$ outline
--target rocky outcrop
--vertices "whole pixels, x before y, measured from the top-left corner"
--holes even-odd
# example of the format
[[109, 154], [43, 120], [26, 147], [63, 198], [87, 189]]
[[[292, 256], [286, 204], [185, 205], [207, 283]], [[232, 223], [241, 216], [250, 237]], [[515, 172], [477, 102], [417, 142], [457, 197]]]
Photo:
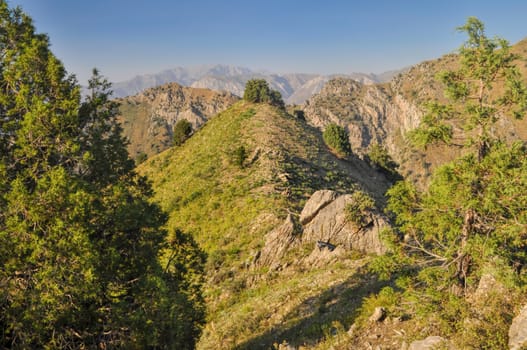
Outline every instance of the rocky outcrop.
[[408, 350], [425, 350], [440, 349], [438, 348], [445, 349], [453, 349], [447, 340], [439, 336], [429, 336], [423, 340], [415, 341], [410, 344]]
[[521, 310], [519, 314], [513, 319], [512, 324], [509, 330], [509, 350], [519, 350], [527, 347], [527, 304]]
[[[189, 67], [179, 67], [152, 74], [137, 76], [127, 81], [113, 83], [114, 96], [123, 97], [138, 94], [146, 89], [174, 82], [186, 86], [204, 88], [221, 91], [227, 91], [242, 97], [246, 81], [255, 78], [261, 78], [267, 80], [272, 88], [280, 92], [287, 104], [301, 104], [314, 94], [319, 92], [325, 83], [336, 75], [325, 75], [294, 73], [286, 74], [273, 74], [260, 71], [256, 71], [243, 67], [218, 64], [220, 65], [208, 65]], [[371, 84], [389, 81], [395, 75], [401, 71], [390, 71], [378, 75], [376, 74], [353, 73], [346, 75], [342, 75], [365, 84]]]
[[349, 132], [351, 146], [355, 153], [364, 154], [371, 143], [385, 144], [391, 154], [396, 154], [399, 147], [397, 137], [418, 126], [422, 113], [417, 107], [402, 96], [394, 93], [387, 87], [376, 85], [363, 85], [351, 79], [338, 78], [328, 82], [319, 93], [306, 102], [304, 108], [306, 119], [312, 125], [323, 129], [328, 123], [336, 123], [347, 128]]
[[[347, 250], [356, 250], [368, 253], [382, 254], [385, 250], [379, 236], [380, 231], [384, 228], [388, 226], [388, 221], [383, 215], [376, 211], [370, 211], [367, 216], [368, 218], [366, 222], [359, 225], [350, 221], [347, 216], [346, 209], [348, 205], [354, 203], [354, 197], [348, 194], [342, 195], [338, 195], [332, 191], [316, 191], [306, 204], [303, 213], [303, 224], [302, 243], [315, 242], [329, 242], [336, 246], [341, 246]], [[316, 213], [309, 216], [307, 213]], [[310, 211], [305, 209], [310, 207]], [[312, 219], [307, 220], [308, 216]]]
[[491, 298], [498, 294], [506, 293], [506, 288], [502, 283], [498, 281], [494, 275], [489, 273], [484, 273], [481, 277], [479, 281], [478, 286], [474, 293], [471, 297], [474, 301], [475, 304], [480, 303], [485, 303]]
[[373, 313], [369, 318], [369, 321], [372, 322], [381, 322], [386, 316], [386, 309], [383, 307], [376, 307]]
[[343, 78], [338, 78], [329, 81], [318, 94], [312, 96], [302, 107], [304, 111], [306, 122], [322, 130], [330, 123], [335, 123], [347, 129], [349, 134], [349, 140], [354, 154], [365, 157], [371, 144], [383, 145], [395, 162], [400, 165], [398, 171], [404, 176], [414, 180], [427, 177], [430, 169], [426, 163], [440, 163], [434, 158], [423, 160], [424, 153], [409, 146], [405, 135], [410, 131], [418, 127], [423, 114], [422, 110], [415, 99], [409, 98], [391, 85], [385, 84], [365, 85], [351, 79]]
[[304, 207], [300, 215], [300, 224], [304, 225], [313, 220], [313, 219], [319, 212], [322, 209], [335, 200], [339, 196], [335, 191], [327, 190], [319, 190], [313, 194]]
[[279, 226], [267, 234], [265, 238], [265, 244], [261, 251], [255, 256], [254, 262], [254, 266], [258, 267], [261, 266], [269, 266], [271, 270], [275, 270], [279, 268], [281, 260], [287, 252], [289, 248], [296, 244], [297, 240], [296, 227], [291, 215], [289, 214], [284, 222]]
[[123, 134], [130, 140], [129, 151], [132, 157], [140, 153], [145, 153], [149, 156], [162, 151], [171, 145], [173, 127], [177, 121], [184, 119], [190, 122], [195, 130], [202, 126], [209, 118], [228, 108], [228, 107], [240, 99], [230, 93], [184, 87], [175, 83], [171, 83], [150, 89], [134, 96], [118, 99], [120, 106], [120, 120], [123, 126]]
[[354, 197], [348, 194], [340, 195], [336, 191], [326, 190], [319, 190], [314, 193], [306, 203], [300, 215], [301, 228], [297, 225], [290, 213], [283, 223], [268, 233], [265, 237], [264, 247], [253, 258], [252, 267], [268, 266], [272, 270], [280, 269], [281, 259], [285, 256], [288, 250], [298, 245], [309, 245], [313, 244], [315, 248], [311, 254], [304, 259], [298, 261], [301, 265], [318, 266], [337, 259], [351, 249], [367, 253], [381, 254], [386, 251], [379, 237], [380, 231], [389, 224], [386, 218], [374, 209], [366, 214], [368, 219], [360, 225], [352, 222], [347, 218], [346, 209], [348, 205], [354, 203]]

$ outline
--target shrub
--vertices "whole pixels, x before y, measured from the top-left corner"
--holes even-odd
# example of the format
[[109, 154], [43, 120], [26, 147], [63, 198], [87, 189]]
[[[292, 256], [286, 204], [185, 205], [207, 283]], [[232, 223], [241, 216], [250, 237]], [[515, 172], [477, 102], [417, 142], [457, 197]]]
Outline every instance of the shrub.
[[293, 114], [297, 119], [305, 121], [305, 112], [302, 110], [295, 110], [294, 109]]
[[370, 145], [369, 150], [367, 156], [367, 160], [371, 166], [377, 168], [386, 175], [390, 178], [394, 180], [400, 180], [401, 178], [400, 174], [397, 171], [398, 165], [391, 157], [384, 146], [375, 143]]
[[330, 123], [326, 128], [323, 133], [323, 138], [327, 146], [329, 147], [340, 156], [346, 156], [351, 154], [351, 147], [349, 141], [349, 137], [347, 131], [342, 127], [334, 123]]
[[352, 195], [353, 201], [346, 206], [346, 213], [347, 219], [356, 224], [360, 226], [368, 225], [369, 212], [375, 208], [375, 203], [373, 199], [367, 194], [361, 191], [355, 191]]
[[188, 121], [185, 119], [180, 119], [182, 120], [178, 120], [174, 126], [173, 131], [173, 145], [178, 146], [182, 145], [190, 136], [192, 132], [192, 124]]
[[242, 145], [235, 149], [232, 155], [232, 163], [240, 168], [244, 168], [245, 163], [244, 165], [246, 159], [247, 159], [248, 154], [246, 148]]

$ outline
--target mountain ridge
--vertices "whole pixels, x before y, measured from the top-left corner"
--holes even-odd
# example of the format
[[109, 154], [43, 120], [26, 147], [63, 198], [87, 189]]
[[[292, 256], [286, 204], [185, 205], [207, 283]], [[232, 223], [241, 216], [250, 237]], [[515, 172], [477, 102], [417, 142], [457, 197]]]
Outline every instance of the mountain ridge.
[[244, 67], [229, 65], [218, 64], [212, 65], [181, 67], [164, 70], [158, 73], [139, 75], [125, 81], [113, 83], [114, 97], [119, 98], [137, 94], [149, 88], [172, 82], [185, 86], [197, 87], [230, 92], [238, 96], [242, 97], [245, 84], [249, 79], [260, 78], [267, 80], [272, 88], [280, 92], [285, 102], [289, 104], [301, 104], [314, 93], [320, 91], [321, 87], [320, 81], [326, 82], [334, 77], [341, 76], [351, 78], [365, 84], [371, 84], [388, 81], [397, 74], [406, 69], [385, 72], [380, 74], [366, 73], [332, 74], [287, 73], [281, 74], [273, 73], [261, 70], [254, 70]]
[[[342, 227], [346, 206], [355, 200], [348, 194], [362, 191], [380, 202], [390, 183], [383, 175], [355, 156], [342, 159], [335, 156], [323, 142], [321, 133], [303, 120], [288, 114], [283, 110], [264, 104], [251, 104], [241, 100], [210, 120], [180, 147], [171, 148], [149, 159], [138, 167], [138, 171], [150, 179], [156, 192], [155, 199], [169, 214], [169, 227], [183, 229], [193, 235], [209, 256], [207, 267], [207, 296], [210, 319], [198, 347], [202, 349], [230, 349], [237, 346], [249, 349], [272, 348], [273, 340], [279, 333], [265, 334], [270, 330], [269, 324], [279, 325], [280, 321], [272, 307], [278, 299], [285, 309], [282, 316], [287, 323], [295, 319], [286, 319], [286, 311], [301, 306], [303, 300], [310, 297], [318, 299], [328, 285], [337, 285], [343, 280], [341, 275], [328, 272], [328, 266], [351, 277], [362, 264], [348, 248], [360, 244], [353, 239], [364, 235], [368, 249], [379, 249], [378, 222], [384, 222], [379, 213], [371, 213], [371, 221], [361, 227], [347, 223]], [[304, 214], [300, 224], [300, 215], [306, 202], [318, 202], [315, 193], [320, 190], [332, 190], [324, 192], [333, 196], [325, 204], [311, 205], [312, 214]], [[318, 248], [316, 240], [331, 240], [337, 247], [334, 255]], [[340, 217], [333, 225], [322, 224], [324, 217]], [[320, 337], [322, 330], [317, 328], [316, 334], [304, 336], [310, 340]], [[261, 312], [256, 319], [253, 312], [243, 312], [244, 308], [257, 309]], [[241, 163], [236, 155], [241, 146], [245, 155]], [[290, 294], [291, 282], [297, 286], [295, 292]], [[313, 284], [321, 280], [325, 282], [314, 289]], [[297, 275], [298, 271], [307, 271], [307, 276]], [[337, 317], [344, 322], [345, 314]], [[268, 288], [276, 282], [276, 288]], [[312, 323], [319, 327], [317, 320]]]
[[[419, 149], [412, 145], [407, 136], [408, 132], [417, 128], [426, 110], [426, 103], [431, 100], [446, 101], [441, 84], [437, 81], [436, 76], [439, 72], [454, 69], [459, 65], [456, 54], [447, 54], [439, 58], [422, 62], [395, 76], [387, 83], [370, 85], [360, 84], [350, 78], [339, 78], [331, 80], [323, 86], [320, 92], [310, 97], [301, 107], [309, 124], [322, 129], [330, 123], [336, 123], [346, 128], [349, 132], [349, 138], [353, 152], [364, 158], [373, 144], [383, 145], [391, 156], [400, 166], [399, 170], [403, 176], [422, 186], [426, 185], [432, 170], [440, 165], [461, 155], [461, 145], [466, 141], [466, 132], [452, 120], [454, 131], [454, 138], [451, 145], [431, 145], [425, 149]], [[527, 120], [515, 120], [511, 118], [504, 118], [499, 128], [494, 131], [508, 141], [519, 140], [527, 141]], [[512, 51], [520, 55], [520, 62], [527, 57], [527, 38], [510, 47]], [[527, 80], [527, 65], [518, 63], [522, 76]]]

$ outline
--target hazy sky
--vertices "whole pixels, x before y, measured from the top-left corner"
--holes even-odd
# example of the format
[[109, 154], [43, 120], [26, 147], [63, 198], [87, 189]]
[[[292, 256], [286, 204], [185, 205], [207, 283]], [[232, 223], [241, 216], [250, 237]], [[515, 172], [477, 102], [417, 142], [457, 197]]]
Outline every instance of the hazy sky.
[[224, 63], [277, 72], [340, 73], [360, 72], [376, 73], [404, 67], [454, 51], [464, 41], [464, 36], [456, 32], [455, 28], [464, 24], [468, 16], [476, 16], [485, 22], [488, 36], [498, 35], [514, 43], [527, 36], [527, 1], [520, 0], [309, 0], [36, 0], [7, 0], [12, 6], [19, 5], [34, 19], [38, 31], [50, 35], [53, 51], [64, 63], [69, 71], [76, 74], [83, 84], [94, 66], [113, 81], [126, 80], [138, 74], [153, 73], [178, 66]]

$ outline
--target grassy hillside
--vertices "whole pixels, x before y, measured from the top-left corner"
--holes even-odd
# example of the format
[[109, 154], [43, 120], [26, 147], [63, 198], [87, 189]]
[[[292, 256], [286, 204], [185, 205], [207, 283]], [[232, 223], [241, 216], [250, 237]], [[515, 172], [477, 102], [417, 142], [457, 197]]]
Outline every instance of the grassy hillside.
[[[348, 326], [354, 312], [346, 312], [344, 317], [342, 308], [321, 314], [318, 309], [330, 301], [328, 294], [332, 287], [343, 286], [363, 262], [358, 255], [350, 252], [340, 252], [340, 260], [332, 260], [330, 270], [326, 265], [307, 267], [297, 263], [314, 251], [314, 246], [297, 247], [284, 258], [283, 271], [270, 271], [268, 267], [254, 268], [249, 266], [256, 253], [263, 246], [265, 234], [282, 222], [288, 214], [298, 215], [309, 196], [317, 189], [331, 189], [344, 193], [359, 187], [369, 193], [382, 205], [382, 196], [389, 185], [385, 178], [357, 158], [339, 159], [327, 149], [318, 130], [278, 109], [267, 105], [240, 102], [213, 118], [182, 146], [170, 149], [140, 165], [139, 170], [153, 181], [156, 199], [170, 214], [169, 226], [191, 233], [208, 254], [208, 282], [206, 294], [209, 307], [209, 321], [200, 344], [201, 348], [267, 348], [279, 337], [315, 344], [324, 337], [332, 323], [337, 321]], [[307, 322], [312, 325], [307, 335], [294, 334], [291, 330], [299, 326], [299, 322]], [[241, 165], [238, 156], [243, 146], [246, 156]], [[353, 298], [351, 310], [357, 308], [357, 300]]]

